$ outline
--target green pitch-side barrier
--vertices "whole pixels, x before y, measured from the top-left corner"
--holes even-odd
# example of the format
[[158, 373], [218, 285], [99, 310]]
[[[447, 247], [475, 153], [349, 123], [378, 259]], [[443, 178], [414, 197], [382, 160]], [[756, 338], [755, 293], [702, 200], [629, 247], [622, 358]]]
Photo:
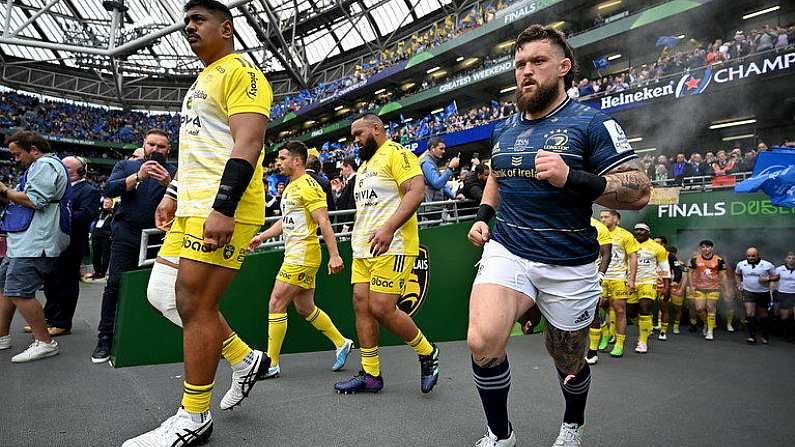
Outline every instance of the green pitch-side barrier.
[[[427, 264], [421, 257], [415, 265], [416, 281], [411, 281], [400, 307], [413, 312], [413, 317], [426, 336], [433, 341], [465, 340], [468, 320], [468, 299], [480, 251], [467, 241], [466, 234], [472, 223], [462, 223], [421, 230], [421, 243], [427, 256]], [[146, 300], [146, 288], [150, 269], [130, 272], [123, 274], [112, 351], [113, 366], [119, 367], [178, 362], [182, 361], [182, 331], [156, 312]], [[282, 262], [283, 251], [275, 251], [249, 255], [222, 301], [221, 309], [231, 327], [251, 346], [265, 351], [267, 345], [267, 304], [275, 276]], [[330, 277], [323, 266], [317, 276], [316, 304], [328, 313], [343, 334], [357, 343], [351, 299], [353, 290], [350, 284], [351, 251], [350, 242], [339, 242], [339, 248], [345, 263], [345, 272]], [[289, 325], [283, 349], [284, 353], [321, 351], [334, 349], [333, 345], [290, 307], [288, 311]], [[404, 343], [384, 329], [381, 333], [380, 345], [385, 346]], [[324, 266], [328, 258], [324, 248]]]

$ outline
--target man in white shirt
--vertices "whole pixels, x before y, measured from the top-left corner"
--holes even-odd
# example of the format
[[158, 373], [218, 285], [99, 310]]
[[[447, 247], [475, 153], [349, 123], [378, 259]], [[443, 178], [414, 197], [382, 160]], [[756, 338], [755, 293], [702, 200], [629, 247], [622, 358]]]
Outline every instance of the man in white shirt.
[[775, 300], [779, 307], [780, 319], [783, 325], [784, 336], [788, 338], [795, 336], [795, 319], [792, 318], [795, 313], [795, 252], [791, 251], [787, 254], [784, 265], [776, 267], [776, 273], [777, 289], [774, 294]]
[[756, 331], [761, 328], [761, 335], [758, 340], [764, 344], [768, 344], [768, 329], [770, 298], [769, 282], [778, 280], [775, 267], [770, 261], [762, 260], [756, 247], [749, 247], [746, 252], [746, 259], [738, 263], [735, 270], [737, 288], [742, 293], [744, 305], [748, 321], [749, 337], [746, 341], [750, 344], [757, 343]]

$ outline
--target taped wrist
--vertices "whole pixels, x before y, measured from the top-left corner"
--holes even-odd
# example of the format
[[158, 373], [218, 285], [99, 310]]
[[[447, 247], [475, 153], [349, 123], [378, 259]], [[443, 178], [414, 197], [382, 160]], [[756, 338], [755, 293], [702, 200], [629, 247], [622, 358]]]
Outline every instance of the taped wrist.
[[495, 209], [491, 205], [485, 204], [481, 204], [478, 210], [477, 215], [475, 221], [482, 221], [488, 224], [491, 220], [496, 214]]
[[604, 192], [607, 185], [607, 181], [604, 177], [600, 176], [580, 170], [570, 169], [564, 188], [588, 200], [593, 201], [600, 197]]
[[172, 180], [166, 189], [165, 195], [170, 198], [177, 200], [178, 190], [178, 181], [176, 180]]
[[216, 211], [229, 217], [234, 217], [237, 206], [242, 196], [252, 179], [255, 169], [248, 161], [238, 158], [232, 158], [227, 161], [221, 180], [219, 188], [212, 207]]

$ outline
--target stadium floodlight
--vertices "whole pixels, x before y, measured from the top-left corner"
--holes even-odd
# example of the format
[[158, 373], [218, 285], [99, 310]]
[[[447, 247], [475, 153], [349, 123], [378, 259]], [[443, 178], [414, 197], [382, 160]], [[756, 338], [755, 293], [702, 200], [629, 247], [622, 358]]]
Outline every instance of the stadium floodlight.
[[512, 85], [514, 86], [507, 87], [500, 90], [500, 92], [501, 94], [509, 92], [517, 89], [517, 87], [516, 85]]
[[643, 141], [643, 138], [641, 137], [633, 137], [635, 138], [631, 138], [627, 139], [628, 144], [629, 143], [633, 143]]
[[436, 66], [427, 70], [426, 71], [427, 74], [430, 74], [435, 72], [439, 70], [440, 70], [440, 66]]
[[752, 124], [756, 123], [758, 121], [755, 119], [741, 119], [743, 120], [731, 121], [717, 122], [713, 122], [713, 124], [709, 126], [709, 129], [712, 130], [730, 127]]
[[597, 8], [599, 10], [605, 9], [618, 5], [622, 3], [622, 0], [614, 0], [616, 1], [611, 1], [598, 5]]
[[344, 106], [343, 105], [339, 105], [335, 107], [334, 110], [337, 111], [341, 110]]
[[459, 56], [456, 60], [456, 62], [462, 62], [460, 61], [464, 60], [464, 56]]
[[403, 119], [402, 123], [407, 123], [412, 121], [413, 119], [412, 117], [408, 117], [408, 118]]
[[726, 142], [731, 141], [745, 139], [749, 139], [755, 137], [755, 134], [751, 133], [749, 134], [744, 134], [725, 137], [722, 138], [722, 141]]
[[400, 87], [405, 91], [406, 90], [408, 90], [416, 85], [417, 84], [413, 82], [409, 82], [404, 84]]
[[678, 39], [683, 39], [685, 38], [685, 34], [680, 34], [676, 36], [674, 36]]
[[622, 54], [618, 53], [607, 57], [607, 60], [610, 61], [618, 59], [622, 57]]
[[743, 20], [747, 20], [755, 17], [775, 11], [780, 9], [779, 5], [775, 6], [774, 6], [761, 10], [747, 14], [742, 17]]
[[510, 41], [503, 42], [497, 45], [497, 48], [501, 50], [502, 50], [513, 45], [515, 42], [515, 40], [508, 40]]
[[652, 147], [648, 148], [638, 149], [633, 152], [638, 153], [652, 152], [657, 150], [657, 148], [655, 147]]
[[436, 115], [434, 114], [440, 113], [444, 111], [444, 108], [440, 108], [430, 111], [431, 115]]
[[431, 77], [436, 78], [442, 77], [447, 75], [448, 73], [447, 71], [443, 70], [439, 71], [437, 71], [431, 74]]
[[343, 137], [336, 140], [340, 143], [342, 143], [346, 142], [347, 138], [348, 137]]
[[386, 90], [387, 89], [384, 88], [380, 89], [374, 92], [375, 95], [379, 95], [385, 92]]

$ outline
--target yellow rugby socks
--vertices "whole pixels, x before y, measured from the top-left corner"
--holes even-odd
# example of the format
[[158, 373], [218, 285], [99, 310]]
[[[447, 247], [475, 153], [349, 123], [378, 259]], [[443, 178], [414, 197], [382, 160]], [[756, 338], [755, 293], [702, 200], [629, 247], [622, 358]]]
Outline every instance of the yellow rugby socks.
[[375, 377], [380, 376], [380, 363], [378, 347], [379, 346], [369, 347], [370, 348], [362, 347], [360, 349], [361, 363], [363, 371], [368, 374]]
[[419, 355], [430, 355], [433, 351], [433, 347], [430, 343], [425, 337], [419, 329], [417, 334], [412, 340], [408, 342], [409, 346]]
[[200, 414], [209, 411], [214, 382], [207, 385], [194, 385], [184, 382], [182, 406], [187, 412]]
[[279, 364], [279, 357], [283, 342], [286, 335], [288, 322], [287, 313], [269, 313], [268, 320], [268, 355], [271, 359], [271, 368]]
[[315, 307], [314, 311], [309, 314], [305, 319], [316, 329], [322, 333], [334, 343], [335, 347], [339, 348], [345, 344], [345, 338], [336, 327], [328, 315], [324, 311], [317, 307]]

